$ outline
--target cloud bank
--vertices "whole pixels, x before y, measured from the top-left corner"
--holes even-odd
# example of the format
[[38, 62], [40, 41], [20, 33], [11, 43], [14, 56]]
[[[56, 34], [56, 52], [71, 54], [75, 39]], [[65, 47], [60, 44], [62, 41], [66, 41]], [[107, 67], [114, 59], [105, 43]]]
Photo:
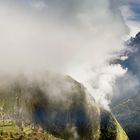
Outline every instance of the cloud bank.
[[120, 65], [109, 65], [109, 61], [115, 58], [119, 52], [123, 49], [122, 41], [124, 36], [128, 33], [128, 29], [124, 21], [120, 11], [113, 1], [107, 0], [69, 0], [31, 0], [30, 2], [26, 0], [20, 1], [15, 0], [13, 1], [6, 1], [2, 0], [0, 7], [0, 35], [1, 39], [0, 44], [0, 72], [13, 73], [23, 72], [32, 73], [35, 71], [46, 71], [46, 70], [69, 75], [85, 85], [93, 97], [99, 102], [105, 106], [108, 106], [108, 101], [112, 92], [112, 87], [115, 83], [116, 78], [123, 75], [126, 70], [122, 69]]

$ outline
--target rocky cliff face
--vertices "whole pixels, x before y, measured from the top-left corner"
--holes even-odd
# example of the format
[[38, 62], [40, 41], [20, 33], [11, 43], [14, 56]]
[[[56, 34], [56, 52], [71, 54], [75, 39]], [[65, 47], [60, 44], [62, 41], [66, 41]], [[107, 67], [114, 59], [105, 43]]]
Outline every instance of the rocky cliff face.
[[[40, 135], [40, 131], [43, 138], [51, 140], [55, 139], [54, 137], [46, 138], [49, 136], [48, 132], [56, 137], [66, 140], [102, 140], [106, 139], [115, 140], [125, 140], [129, 139], [111, 112], [106, 111], [100, 108], [96, 103], [92, 97], [90, 97], [84, 86], [76, 81], [69, 77], [58, 76], [53, 77], [48, 75], [42, 79], [32, 80], [28, 80], [24, 78], [19, 78], [1, 82], [0, 90], [1, 98], [1, 115], [1, 121], [4, 122], [1, 128], [2, 135], [6, 131], [12, 135], [16, 132], [24, 137], [24, 139], [33, 136], [31, 139], [33, 139], [34, 135]], [[4, 123], [9, 119], [12, 123], [11, 127], [15, 128], [15, 132], [11, 132], [11, 129], [4, 129], [5, 124]], [[46, 132], [48, 135], [46, 136]]]

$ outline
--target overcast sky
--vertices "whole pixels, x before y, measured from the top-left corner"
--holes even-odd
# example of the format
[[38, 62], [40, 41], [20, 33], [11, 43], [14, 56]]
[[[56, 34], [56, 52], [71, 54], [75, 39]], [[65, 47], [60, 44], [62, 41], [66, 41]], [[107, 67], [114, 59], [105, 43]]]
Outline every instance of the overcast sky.
[[[140, 1], [138, 0], [111, 0], [118, 4], [119, 5], [121, 9], [123, 15], [131, 31], [131, 35], [135, 35], [137, 31], [139, 31], [140, 26], [139, 21], [140, 23]], [[66, 12], [70, 14], [76, 10], [77, 10], [77, 5], [75, 5], [76, 3], [74, 2], [75, 0], [66, 0], [65, 2], [61, 0], [52, 0], [54, 1], [48, 0], [33, 0], [27, 1], [29, 0], [24, 0], [24, 1], [28, 6], [28, 4], [32, 7], [37, 9], [38, 10], [42, 10], [49, 9], [53, 5], [54, 8], [54, 2], [56, 6], [57, 5], [60, 5], [60, 7], [62, 11], [60, 12], [64, 13], [62, 12], [66, 13], [62, 9], [67, 10], [68, 12]], [[75, 7], [72, 10], [71, 9], [71, 7]], [[78, 1], [77, 4], [79, 4]], [[96, 1], [95, 4], [96, 6]], [[68, 11], [68, 10], [71, 10], [69, 11]], [[76, 0], [77, 1], [79, 0]]]
[[129, 27], [131, 31], [131, 35], [134, 36], [135, 36], [136, 33], [140, 31], [140, 7], [139, 9], [140, 5], [140, 1], [138, 0], [118, 0], [117, 4], [118, 3], [120, 5], [122, 12], [127, 24]]

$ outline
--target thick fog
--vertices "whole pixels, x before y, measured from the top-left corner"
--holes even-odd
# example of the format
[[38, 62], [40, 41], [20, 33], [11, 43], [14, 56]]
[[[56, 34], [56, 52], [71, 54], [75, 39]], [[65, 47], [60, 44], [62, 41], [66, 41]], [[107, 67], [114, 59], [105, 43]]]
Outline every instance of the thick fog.
[[108, 0], [36, 0], [24, 0], [20, 1], [16, 0], [10, 1], [1, 0], [0, 3], [0, 70], [1, 74], [19, 74], [23, 73], [29, 75], [42, 73], [46, 71], [50, 71], [56, 73], [60, 73], [64, 75], [69, 75], [84, 85], [95, 99], [99, 103], [107, 108], [111, 97], [113, 93], [113, 87], [117, 78], [123, 75], [127, 71], [118, 64], [110, 64], [109, 62], [119, 56], [118, 54], [124, 49], [123, 44], [124, 39], [129, 30], [124, 21], [118, 6], [114, 5], [114, 1]]

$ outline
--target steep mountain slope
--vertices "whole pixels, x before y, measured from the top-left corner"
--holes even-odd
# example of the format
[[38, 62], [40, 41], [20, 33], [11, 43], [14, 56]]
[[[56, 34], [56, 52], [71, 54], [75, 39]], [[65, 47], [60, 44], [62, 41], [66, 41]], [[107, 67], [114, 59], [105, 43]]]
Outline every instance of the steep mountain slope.
[[139, 140], [140, 136], [140, 108], [140, 94], [138, 94], [134, 96], [113, 107], [112, 111], [113, 111], [116, 117], [121, 124], [124, 128], [128, 135], [130, 139], [135, 140]]
[[[83, 85], [74, 80], [71, 77], [55, 76], [46, 75], [39, 79], [36, 78], [28, 81], [26, 78], [10, 79], [2, 81], [0, 85], [1, 105], [1, 121], [3, 122], [1, 128], [1, 134], [2, 138], [5, 133], [13, 137], [17, 134], [17, 137], [24, 137], [23, 140], [29, 137], [33, 140], [35, 136], [45, 138], [49, 136], [48, 140], [55, 140], [55, 137], [60, 138], [66, 140], [102, 140], [106, 139], [111, 140], [128, 140], [127, 136], [116, 120], [112, 113], [104, 110], [99, 107], [96, 103], [93, 98], [91, 98], [86, 90]], [[13, 125], [5, 125], [8, 119]], [[55, 136], [54, 137], [48, 134], [49, 133]], [[14, 129], [14, 132], [11, 130]]]
[[101, 110], [101, 114], [100, 115], [101, 119], [100, 126], [100, 140], [128, 140], [128, 138], [126, 134], [120, 125], [115, 118], [115, 116], [110, 112], [103, 110]]

